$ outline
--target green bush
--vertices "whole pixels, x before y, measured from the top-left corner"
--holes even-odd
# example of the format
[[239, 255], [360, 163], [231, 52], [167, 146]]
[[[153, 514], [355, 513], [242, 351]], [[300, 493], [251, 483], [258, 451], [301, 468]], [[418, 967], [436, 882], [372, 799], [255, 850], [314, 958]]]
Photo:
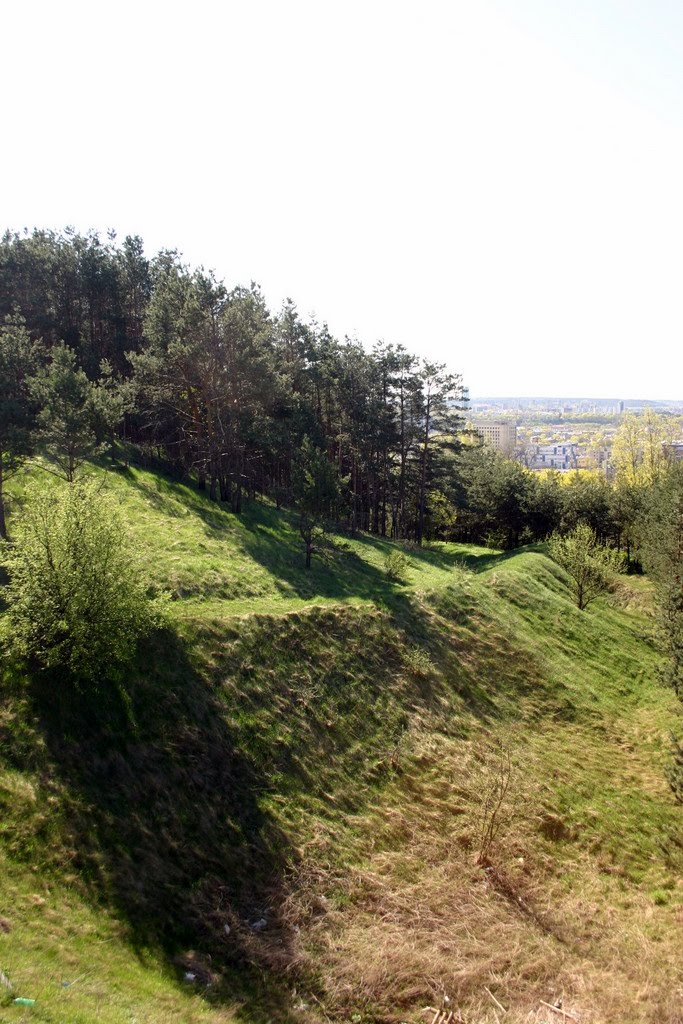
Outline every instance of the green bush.
[[13, 655], [28, 660], [35, 668], [64, 670], [73, 683], [93, 685], [114, 678], [133, 657], [139, 639], [160, 622], [160, 603], [149, 598], [143, 573], [132, 553], [118, 509], [110, 497], [87, 482], [32, 494], [13, 526], [14, 542], [3, 546], [2, 559], [10, 577], [6, 589], [9, 623], [8, 644]]
[[406, 555], [401, 551], [394, 549], [385, 557], [385, 572], [388, 578], [394, 582], [403, 583], [407, 581], [408, 575], [409, 561]]
[[404, 652], [404, 661], [407, 668], [412, 675], [418, 678], [424, 678], [430, 675], [434, 667], [431, 659], [427, 651], [423, 648], [417, 646], [413, 646]]
[[618, 553], [600, 544], [595, 533], [587, 524], [579, 523], [573, 530], [564, 536], [556, 533], [551, 536], [549, 543], [549, 551], [551, 556], [568, 574], [573, 595], [578, 608], [582, 610], [599, 595], [609, 589], [616, 574], [622, 565], [622, 559]]

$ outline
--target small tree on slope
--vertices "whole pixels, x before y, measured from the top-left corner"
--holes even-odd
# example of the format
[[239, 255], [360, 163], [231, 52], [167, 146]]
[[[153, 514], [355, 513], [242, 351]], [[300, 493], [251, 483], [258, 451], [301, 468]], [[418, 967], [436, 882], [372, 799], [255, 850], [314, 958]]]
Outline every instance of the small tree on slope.
[[16, 522], [14, 542], [0, 550], [0, 556], [10, 575], [7, 590], [10, 652], [37, 668], [59, 670], [65, 681], [80, 687], [96, 688], [103, 681], [110, 681], [133, 656], [138, 640], [152, 629], [159, 618], [155, 603], [149, 600], [143, 574], [131, 556], [121, 518], [113, 501], [91, 484], [79, 483], [33, 494]]
[[601, 593], [607, 590], [614, 575], [619, 570], [620, 558], [616, 552], [600, 545], [593, 530], [584, 523], [579, 523], [570, 533], [564, 536], [555, 533], [550, 539], [549, 546], [551, 557], [563, 568], [570, 578], [573, 595], [578, 608], [582, 610]]
[[334, 470], [323, 451], [315, 446], [306, 435], [295, 457], [293, 467], [293, 486], [295, 505], [299, 515], [299, 531], [305, 546], [307, 570], [311, 567], [311, 561], [315, 539], [323, 533], [326, 521], [333, 517], [338, 494], [337, 481]]
[[123, 392], [117, 388], [107, 364], [102, 365], [102, 377], [99, 383], [92, 382], [78, 365], [75, 352], [61, 344], [52, 350], [49, 364], [38, 373], [31, 383], [32, 395], [40, 405], [35, 436], [37, 446], [45, 455], [54, 473], [72, 483], [77, 477], [86, 460], [104, 451], [107, 446], [104, 440], [122, 417], [124, 409]]
[[37, 368], [40, 346], [32, 342], [21, 317], [14, 315], [6, 318], [0, 332], [0, 538], [7, 538], [3, 494], [3, 482], [19, 469], [31, 451], [32, 442], [31, 433], [33, 413], [30, 391], [30, 380]]

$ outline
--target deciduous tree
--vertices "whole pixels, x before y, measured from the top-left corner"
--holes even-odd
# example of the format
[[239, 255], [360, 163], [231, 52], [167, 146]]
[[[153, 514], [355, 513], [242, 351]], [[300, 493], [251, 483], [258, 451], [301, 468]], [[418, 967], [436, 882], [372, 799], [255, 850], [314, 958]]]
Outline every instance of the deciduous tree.
[[9, 573], [8, 612], [11, 624], [10, 645], [14, 653], [41, 669], [56, 669], [64, 672], [64, 681], [93, 687], [110, 678], [132, 657], [137, 641], [158, 621], [158, 608], [148, 601], [144, 576], [132, 554], [116, 504], [95, 485], [79, 482], [72, 486], [36, 491], [18, 517], [14, 542], [5, 549], [3, 561]]
[[607, 590], [619, 566], [619, 557], [616, 552], [607, 548], [600, 544], [594, 531], [586, 523], [580, 523], [566, 536], [554, 534], [549, 543], [550, 556], [562, 567], [570, 578], [572, 590], [578, 608], [582, 610], [600, 594]]

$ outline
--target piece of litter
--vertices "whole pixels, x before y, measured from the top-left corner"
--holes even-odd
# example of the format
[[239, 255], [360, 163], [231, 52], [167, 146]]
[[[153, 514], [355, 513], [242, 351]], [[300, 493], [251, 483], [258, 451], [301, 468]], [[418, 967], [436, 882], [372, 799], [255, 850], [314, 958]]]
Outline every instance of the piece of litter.
[[186, 971], [184, 975], [184, 977], [185, 981], [190, 982], [194, 982], [196, 979], [196, 974], [190, 971]]
[[13, 987], [12, 983], [2, 970], [0, 970], [0, 984], [4, 987], [9, 991], [11, 991]]
[[22, 997], [17, 997], [13, 1000], [15, 1005], [27, 1006], [31, 1006], [35, 1005], [36, 1000], [34, 999]]
[[62, 988], [67, 988], [72, 987], [85, 978], [89, 976], [93, 971], [88, 971], [83, 974], [79, 976], [72, 981], [63, 981], [61, 984]]
[[252, 924], [251, 925], [252, 930], [257, 931], [261, 931], [267, 927], [267, 920], [264, 918], [262, 918]]
[[231, 930], [229, 925], [225, 923], [224, 927], [224, 931], [226, 935], [230, 935]]

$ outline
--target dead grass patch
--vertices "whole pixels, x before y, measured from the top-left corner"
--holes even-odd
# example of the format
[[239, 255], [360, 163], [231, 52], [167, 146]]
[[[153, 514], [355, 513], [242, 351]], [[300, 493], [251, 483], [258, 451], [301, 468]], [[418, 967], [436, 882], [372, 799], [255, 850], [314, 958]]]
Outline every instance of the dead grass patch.
[[[640, 889], [604, 871], [599, 860], [575, 845], [570, 831], [543, 807], [542, 762], [527, 754], [525, 781], [513, 794], [513, 811], [483, 866], [476, 865], [481, 809], [481, 737], [466, 744], [423, 735], [419, 755], [394, 782], [389, 800], [348, 821], [354, 840], [320, 830], [311, 849], [304, 850], [305, 873], [296, 879], [282, 913], [288, 927], [298, 930], [298, 966], [316, 978], [321, 1005], [332, 1020], [426, 1021], [425, 1007], [447, 1004], [471, 1024], [506, 1020], [512, 1024], [562, 1018], [540, 1002], [559, 1001], [584, 1024], [623, 1024], [641, 1022], [680, 1024], [681, 984], [674, 907], [659, 907]], [[553, 854], [560, 841], [569, 865]], [[504, 1017], [495, 999], [507, 1009]]]

